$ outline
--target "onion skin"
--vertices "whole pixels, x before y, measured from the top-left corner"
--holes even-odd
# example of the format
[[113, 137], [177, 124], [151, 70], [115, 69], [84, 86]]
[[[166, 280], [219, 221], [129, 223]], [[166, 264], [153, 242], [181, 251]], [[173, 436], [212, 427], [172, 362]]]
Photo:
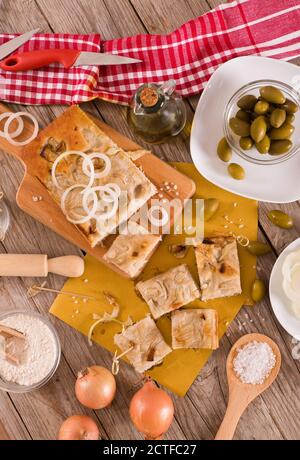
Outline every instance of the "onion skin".
[[174, 406], [172, 400], [166, 392], [156, 386], [152, 381], [148, 381], [144, 385], [133, 397], [130, 403], [129, 411], [131, 419], [138, 431], [142, 432], [147, 440], [153, 440], [162, 439], [162, 437], [168, 430], [172, 422], [174, 414]]
[[115, 397], [116, 389], [116, 382], [114, 377], [109, 370], [101, 366], [91, 366], [80, 372], [75, 384], [75, 393], [79, 402], [90, 409], [101, 409], [109, 406]]
[[73, 415], [65, 420], [61, 426], [58, 435], [58, 440], [100, 440], [100, 433], [98, 428], [96, 424], [93, 419], [87, 416], [83, 415]]

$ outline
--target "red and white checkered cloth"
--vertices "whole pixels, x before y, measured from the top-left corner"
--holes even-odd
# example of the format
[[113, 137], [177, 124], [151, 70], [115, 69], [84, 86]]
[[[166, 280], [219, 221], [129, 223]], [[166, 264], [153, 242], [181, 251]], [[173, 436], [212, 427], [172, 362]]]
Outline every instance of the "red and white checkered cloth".
[[[218, 66], [232, 58], [248, 55], [256, 55], [287, 60], [300, 56], [300, 0], [241, 0], [225, 4], [185, 24], [168, 36], [143, 34], [131, 37], [101, 41], [99, 34], [82, 35], [60, 34], [37, 34], [18, 51], [27, 51], [36, 49], [69, 48], [85, 51], [103, 52], [123, 55], [140, 59], [144, 62], [131, 65], [74, 67], [66, 71], [61, 65], [55, 64], [41, 70], [15, 73], [0, 71], [0, 100], [25, 104], [71, 104], [99, 98], [126, 105], [135, 89], [145, 82], [156, 82], [161, 83], [172, 78], [176, 81], [178, 92], [185, 97], [198, 94]], [[16, 35], [0, 34], [0, 45], [13, 38]]]

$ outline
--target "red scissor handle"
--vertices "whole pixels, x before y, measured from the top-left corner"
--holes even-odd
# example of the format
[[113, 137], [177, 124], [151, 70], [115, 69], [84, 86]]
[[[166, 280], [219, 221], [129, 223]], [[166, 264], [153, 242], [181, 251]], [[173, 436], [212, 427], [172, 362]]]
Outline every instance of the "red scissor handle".
[[61, 49], [47, 49], [43, 50], [39, 50], [20, 53], [17, 53], [8, 57], [0, 62], [0, 67], [2, 70], [14, 72], [31, 70], [43, 67], [53, 63], [58, 63], [62, 64], [66, 68], [71, 67], [75, 62], [81, 52], [77, 50]]

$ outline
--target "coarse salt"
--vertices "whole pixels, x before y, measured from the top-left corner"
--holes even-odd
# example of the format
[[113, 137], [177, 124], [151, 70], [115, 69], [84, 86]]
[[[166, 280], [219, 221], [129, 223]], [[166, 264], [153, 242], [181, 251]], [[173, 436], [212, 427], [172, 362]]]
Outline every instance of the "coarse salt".
[[267, 343], [263, 342], [252, 341], [242, 347], [237, 349], [237, 355], [233, 361], [233, 367], [236, 374], [243, 383], [252, 384], [262, 384], [269, 375], [276, 363], [276, 357], [273, 352], [271, 347]]

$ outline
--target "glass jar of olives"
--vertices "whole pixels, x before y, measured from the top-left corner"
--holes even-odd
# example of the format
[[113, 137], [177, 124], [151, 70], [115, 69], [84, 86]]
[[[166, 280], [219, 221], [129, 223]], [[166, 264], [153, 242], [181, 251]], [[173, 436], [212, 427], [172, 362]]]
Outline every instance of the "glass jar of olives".
[[286, 84], [275, 80], [258, 80], [245, 85], [236, 92], [227, 103], [224, 114], [223, 128], [224, 134], [230, 148], [244, 159], [252, 163], [266, 165], [281, 163], [289, 159], [296, 154], [300, 154], [300, 95], [293, 88]]

